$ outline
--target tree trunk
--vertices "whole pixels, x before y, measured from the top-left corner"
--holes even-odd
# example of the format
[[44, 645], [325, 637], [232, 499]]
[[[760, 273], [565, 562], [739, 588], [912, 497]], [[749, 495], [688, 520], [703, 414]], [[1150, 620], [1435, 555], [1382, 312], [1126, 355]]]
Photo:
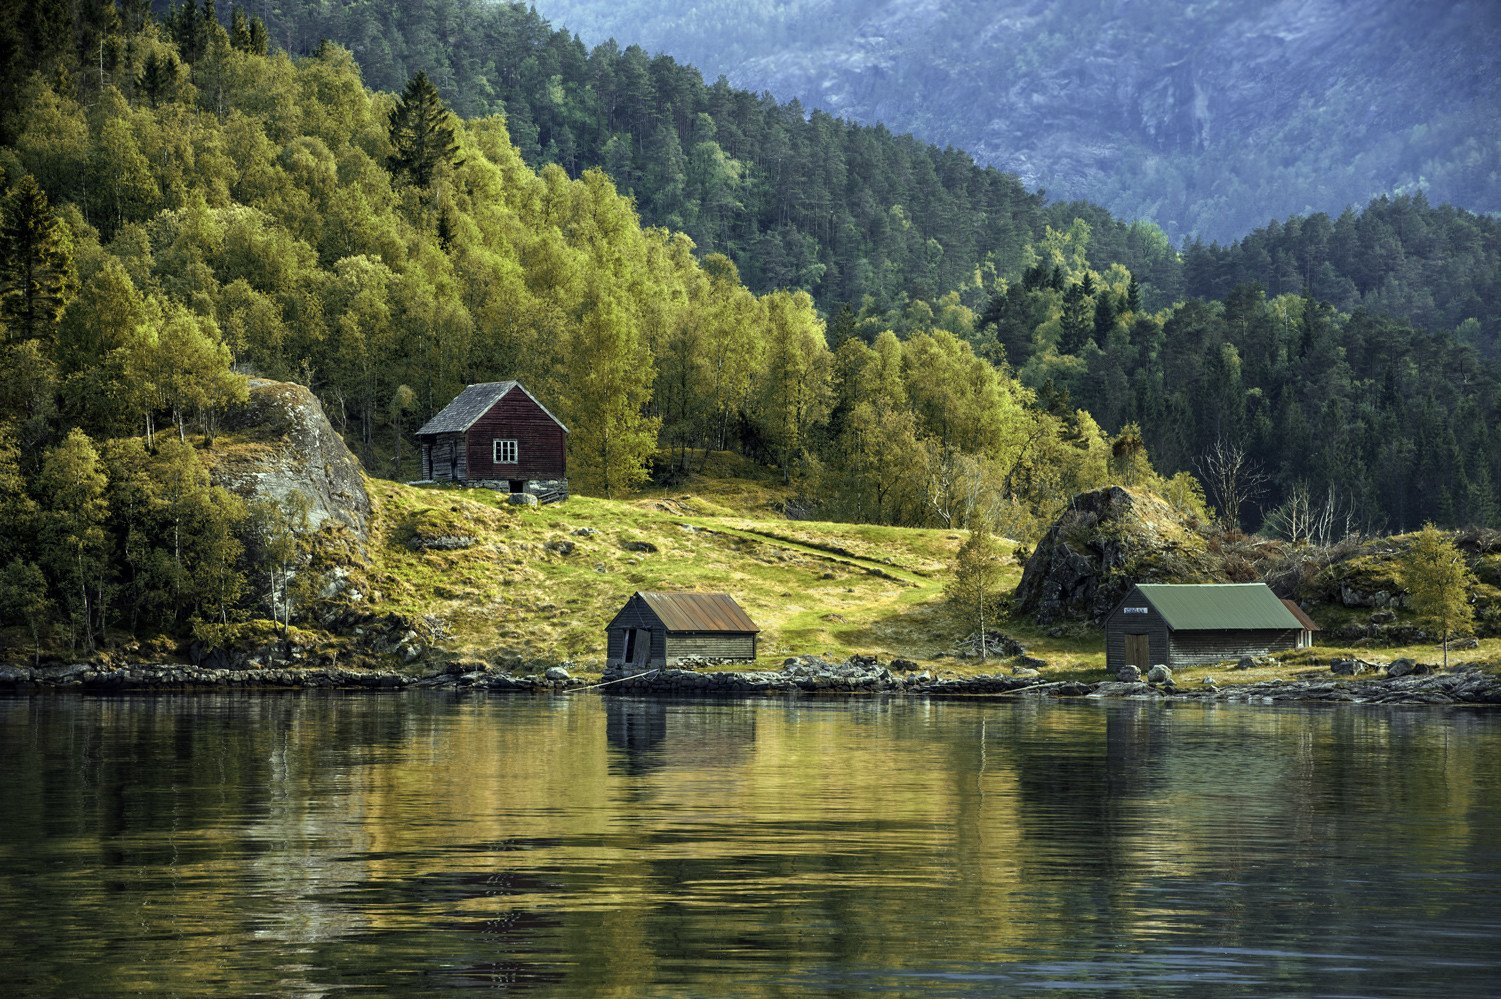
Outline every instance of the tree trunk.
[[984, 587], [982, 584], [979, 588], [980, 599], [979, 600], [979, 615], [981, 646], [981, 656], [982, 662], [988, 661], [988, 644], [985, 625], [985, 592]]

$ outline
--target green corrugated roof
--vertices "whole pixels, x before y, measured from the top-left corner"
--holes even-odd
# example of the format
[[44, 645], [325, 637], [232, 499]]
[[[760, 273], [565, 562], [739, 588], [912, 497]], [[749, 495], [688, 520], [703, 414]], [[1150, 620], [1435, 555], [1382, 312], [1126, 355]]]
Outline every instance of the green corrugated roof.
[[1137, 587], [1174, 630], [1301, 630], [1304, 626], [1283, 604], [1270, 588], [1262, 583], [1245, 584], [1141, 584]]

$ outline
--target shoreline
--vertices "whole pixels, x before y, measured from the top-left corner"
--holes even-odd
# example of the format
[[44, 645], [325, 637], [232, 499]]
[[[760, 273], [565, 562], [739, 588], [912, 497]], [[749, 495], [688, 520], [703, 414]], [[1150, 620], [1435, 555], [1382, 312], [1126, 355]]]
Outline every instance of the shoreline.
[[893, 695], [913, 698], [1134, 700], [1139, 701], [1266, 704], [1287, 703], [1413, 704], [1501, 706], [1501, 677], [1468, 663], [1423, 676], [1278, 680], [1193, 689], [1144, 682], [1049, 680], [1043, 677], [995, 675], [942, 679], [925, 672], [905, 676], [881, 666], [844, 663], [824, 667], [790, 666], [778, 671], [701, 672], [681, 669], [661, 669], [601, 680], [567, 675], [564, 671], [527, 675], [485, 670], [460, 674], [444, 670], [415, 675], [389, 671], [328, 668], [234, 670], [171, 664], [139, 664], [110, 670], [84, 664], [35, 667], [0, 667], [0, 692], [84, 691], [96, 693], [155, 691], [246, 690], [337, 690], [351, 692], [419, 690], [548, 694], [564, 694], [598, 690], [605, 697], [796, 697]]

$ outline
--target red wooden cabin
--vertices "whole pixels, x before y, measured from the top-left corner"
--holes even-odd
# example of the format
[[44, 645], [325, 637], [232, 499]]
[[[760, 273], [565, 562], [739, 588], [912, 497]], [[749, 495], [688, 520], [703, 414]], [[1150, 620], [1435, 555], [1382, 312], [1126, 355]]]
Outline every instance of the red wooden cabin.
[[539, 502], [552, 502], [568, 498], [566, 470], [567, 428], [517, 381], [507, 381], [470, 385], [416, 433], [421, 449], [424, 480], [450, 482], [536, 496]]

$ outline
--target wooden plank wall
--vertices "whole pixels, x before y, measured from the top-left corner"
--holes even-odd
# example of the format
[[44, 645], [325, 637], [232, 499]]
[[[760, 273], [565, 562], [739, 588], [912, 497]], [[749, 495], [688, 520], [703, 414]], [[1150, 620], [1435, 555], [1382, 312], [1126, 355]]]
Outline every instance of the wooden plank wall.
[[[1125, 638], [1126, 634], [1146, 634], [1149, 638], [1149, 664], [1167, 663], [1170, 655], [1170, 631], [1165, 620], [1135, 588], [1106, 621], [1107, 670], [1113, 673], [1129, 663]], [[1125, 613], [1127, 607], [1145, 607], [1147, 614]]]
[[1237, 660], [1247, 656], [1258, 656], [1297, 648], [1300, 630], [1271, 631], [1267, 630], [1188, 631], [1172, 633], [1172, 659], [1166, 663], [1173, 668]]
[[[526, 393], [514, 387], [478, 419], [468, 432], [466, 452], [469, 480], [522, 480], [566, 478], [566, 433]], [[493, 441], [517, 439], [519, 461], [514, 464], [496, 464], [493, 460]]]
[[754, 660], [755, 656], [755, 635], [746, 633], [672, 633], [667, 636], [667, 660], [669, 664], [688, 658]]

